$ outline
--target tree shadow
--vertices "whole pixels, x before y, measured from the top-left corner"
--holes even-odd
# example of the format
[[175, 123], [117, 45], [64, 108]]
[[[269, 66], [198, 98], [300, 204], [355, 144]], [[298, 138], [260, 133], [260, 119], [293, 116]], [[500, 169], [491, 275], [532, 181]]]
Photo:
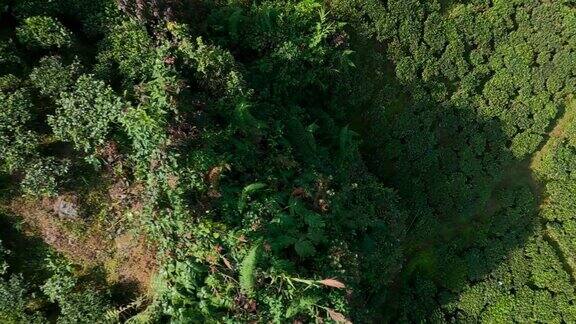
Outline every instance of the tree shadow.
[[453, 319], [458, 317], [458, 310], [448, 306], [458, 300], [461, 292], [474, 283], [489, 278], [492, 272], [515, 250], [522, 247], [534, 229], [541, 192], [531, 173], [529, 162], [516, 159], [508, 148], [509, 138], [503, 131], [499, 121], [478, 116], [473, 105], [451, 105], [435, 102], [421, 87], [406, 87], [404, 108], [391, 114], [377, 109], [364, 114], [365, 126], [360, 130], [369, 141], [364, 140], [363, 155], [371, 171], [387, 185], [396, 189], [409, 214], [407, 221], [408, 231], [404, 241], [405, 259], [403, 268], [388, 292], [383, 308], [381, 321], [424, 322], [434, 318]]
[[39, 238], [25, 233], [17, 218], [9, 212], [0, 207], [0, 237], [2, 246], [11, 252], [5, 256], [7, 263], [11, 266], [8, 268], [10, 274], [22, 274], [28, 283], [42, 283], [49, 277], [49, 273], [45, 265], [45, 258], [49, 253], [49, 247]]

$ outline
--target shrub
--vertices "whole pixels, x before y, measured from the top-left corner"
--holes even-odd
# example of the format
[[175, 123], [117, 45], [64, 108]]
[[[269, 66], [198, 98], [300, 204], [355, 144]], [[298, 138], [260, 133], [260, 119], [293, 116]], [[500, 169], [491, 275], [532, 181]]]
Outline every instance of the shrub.
[[60, 309], [58, 319], [58, 323], [68, 324], [79, 323], [113, 323], [117, 322], [107, 316], [112, 309], [106, 293], [100, 292], [89, 286], [82, 285], [74, 274], [73, 266], [68, 261], [53, 258], [48, 260], [48, 265], [53, 274], [42, 287], [42, 291], [46, 294], [51, 301], [57, 303]]
[[140, 81], [150, 74], [152, 67], [154, 57], [154, 53], [152, 40], [148, 34], [145, 26], [135, 21], [129, 20], [121, 23], [110, 30], [102, 44], [102, 50], [98, 56], [100, 69], [108, 63], [113, 63], [117, 64], [120, 74], [128, 81]]
[[48, 122], [57, 138], [61, 140], [73, 143], [76, 149], [88, 153], [94, 151], [96, 147], [104, 143], [106, 136], [109, 132], [112, 126], [117, 120], [122, 110], [125, 106], [121, 98], [117, 96], [111, 88], [102, 81], [96, 79], [90, 75], [82, 75], [77, 81], [71, 92], [62, 92], [57, 102], [57, 107], [54, 115], [48, 117]]
[[102, 0], [98, 1], [86, 0], [67, 0], [68, 3], [64, 6], [68, 7], [69, 15], [75, 16], [78, 15], [83, 24], [83, 30], [89, 37], [100, 37], [104, 35], [122, 20], [118, 6], [117, 1], [113, 0]]
[[32, 106], [30, 95], [26, 92], [22, 90], [18, 90], [10, 95], [0, 91], [0, 102], [2, 106], [0, 110], [0, 149], [3, 153], [0, 156], [0, 169], [10, 172], [20, 169], [25, 165], [26, 161], [37, 154], [37, 135], [28, 129], [28, 124], [32, 118], [31, 114]]
[[21, 62], [21, 58], [19, 57], [14, 44], [11, 40], [0, 40], [0, 64], [5, 64], [9, 63], [16, 64]]
[[512, 141], [511, 148], [512, 152], [518, 159], [522, 159], [534, 152], [540, 143], [542, 142], [543, 138], [542, 136], [528, 131], [521, 133], [514, 137]]
[[72, 34], [57, 20], [55, 18], [42, 16], [36, 16], [34, 17], [26, 18], [21, 26], [17, 30], [17, 37], [20, 42], [31, 48], [38, 49], [65, 48], [72, 46]]
[[63, 10], [67, 8], [66, 0], [53, 0], [49, 1], [41, 0], [20, 0], [16, 1], [12, 1], [13, 10], [18, 18], [22, 18], [34, 16], [54, 16], [63, 13]]
[[12, 74], [5, 74], [7, 75], [0, 76], [0, 92], [7, 93], [13, 92], [14, 91], [18, 89], [20, 84], [21, 84], [21, 80], [19, 78]]
[[37, 311], [30, 309], [30, 303], [35, 299], [35, 294], [30, 292], [30, 289], [21, 276], [17, 275], [7, 275], [8, 264], [5, 261], [5, 255], [11, 252], [3, 248], [1, 240], [0, 242], [0, 322], [13, 324], [22, 323], [45, 323], [46, 319]]
[[109, 319], [109, 313], [112, 309], [108, 299], [104, 296], [92, 290], [88, 290], [80, 292], [74, 292], [64, 295], [58, 296], [58, 302], [61, 312], [58, 318], [58, 323], [68, 324], [83, 323], [117, 323], [113, 319]]
[[0, 321], [3, 323], [32, 323], [46, 323], [46, 319], [39, 312], [29, 309], [29, 305], [34, 299], [35, 295], [30, 293], [29, 289], [21, 276], [12, 276], [8, 279], [0, 278]]
[[60, 93], [68, 90], [78, 76], [80, 68], [80, 64], [75, 62], [67, 66], [64, 66], [60, 57], [54, 56], [41, 58], [38, 66], [31, 71], [30, 76], [31, 83], [39, 89], [40, 93], [45, 96], [58, 97]]
[[58, 161], [53, 158], [45, 158], [36, 160], [27, 165], [25, 171], [25, 176], [21, 184], [22, 190], [26, 195], [39, 197], [46, 196], [55, 196], [57, 193], [61, 183], [62, 177], [65, 176], [69, 168], [69, 164], [66, 160], [62, 161]]

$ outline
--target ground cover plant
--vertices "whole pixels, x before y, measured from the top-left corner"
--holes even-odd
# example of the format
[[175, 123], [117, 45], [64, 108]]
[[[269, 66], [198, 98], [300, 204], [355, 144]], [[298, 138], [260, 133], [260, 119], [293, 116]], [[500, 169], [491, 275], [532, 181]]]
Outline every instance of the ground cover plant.
[[517, 0], [268, 0], [264, 1], [164, 0], [0, 0], [0, 321], [10, 323], [56, 323], [337, 322], [576, 322], [575, 214], [576, 108], [576, 6], [573, 1]]

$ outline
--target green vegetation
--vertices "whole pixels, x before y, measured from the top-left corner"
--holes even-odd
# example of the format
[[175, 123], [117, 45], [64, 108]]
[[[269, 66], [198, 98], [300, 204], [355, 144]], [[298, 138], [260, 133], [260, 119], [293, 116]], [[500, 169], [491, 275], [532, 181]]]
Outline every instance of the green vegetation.
[[572, 1], [508, 0], [272, 0], [262, 1], [154, 0], [0, 0], [0, 273], [0, 321], [9, 323], [222, 322], [576, 322], [576, 220], [576, 172], [576, 99], [576, 8]]
[[118, 119], [123, 107], [122, 99], [115, 95], [112, 89], [103, 82], [95, 79], [89, 75], [82, 75], [77, 80], [72, 91], [68, 92], [62, 92], [56, 103], [57, 107], [54, 115], [48, 116], [48, 123], [51, 127], [56, 139], [73, 143], [76, 150], [87, 152], [94, 150], [96, 146], [103, 144], [108, 133], [112, 123]]
[[71, 34], [60, 22], [53, 18], [49, 17], [36, 16], [34, 17], [26, 18], [23, 22], [22, 26], [17, 29], [16, 34], [19, 41], [24, 45], [30, 48], [43, 49], [70, 47], [72, 43]]

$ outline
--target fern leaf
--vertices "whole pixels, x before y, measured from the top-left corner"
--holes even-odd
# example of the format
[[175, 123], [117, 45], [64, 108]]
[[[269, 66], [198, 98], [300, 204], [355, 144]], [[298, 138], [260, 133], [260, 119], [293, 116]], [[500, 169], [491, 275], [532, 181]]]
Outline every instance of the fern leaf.
[[313, 244], [308, 240], [300, 240], [295, 243], [295, 249], [297, 253], [300, 257], [305, 258], [313, 256], [316, 254], [316, 250]]
[[238, 28], [244, 18], [243, 11], [241, 8], [236, 8], [233, 13], [232, 13], [228, 19], [228, 26], [231, 37], [234, 42], [238, 41]]
[[256, 131], [260, 126], [259, 121], [251, 114], [250, 109], [252, 106], [246, 101], [242, 101], [237, 104], [235, 109], [236, 119], [237, 124], [242, 130], [249, 131]]
[[266, 184], [262, 183], [254, 183], [245, 187], [242, 191], [238, 204], [238, 208], [240, 212], [242, 212], [246, 206], [248, 197], [251, 193], [255, 192], [262, 189], [266, 187]]
[[252, 295], [253, 294], [255, 279], [255, 272], [256, 264], [258, 253], [259, 245], [257, 245], [252, 248], [244, 258], [241, 264], [239, 272], [239, 281], [240, 287], [242, 292], [248, 295]]

